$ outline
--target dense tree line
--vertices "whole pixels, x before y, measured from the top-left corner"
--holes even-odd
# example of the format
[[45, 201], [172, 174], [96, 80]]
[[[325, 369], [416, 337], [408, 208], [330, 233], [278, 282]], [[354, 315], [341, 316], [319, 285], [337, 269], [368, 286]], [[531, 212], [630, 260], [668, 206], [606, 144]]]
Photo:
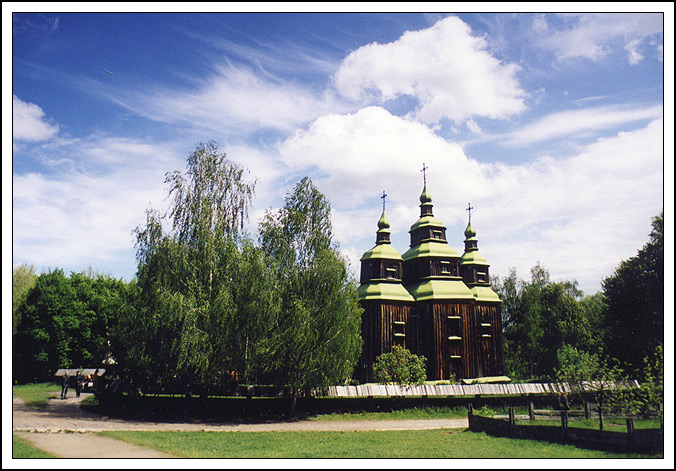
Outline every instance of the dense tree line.
[[560, 371], [596, 371], [597, 377], [601, 370], [610, 371], [614, 366], [628, 376], [643, 379], [646, 374], [645, 364], [659, 362], [656, 356], [662, 355], [664, 320], [664, 304], [663, 213], [653, 219], [649, 242], [632, 258], [622, 262], [612, 275], [603, 280], [603, 291], [587, 297], [578, 289], [576, 281], [552, 282], [547, 270], [539, 263], [531, 269], [531, 278], [529, 282], [518, 278], [513, 268], [506, 278], [495, 277], [492, 281], [493, 287], [503, 300], [503, 328], [507, 374], [516, 379], [556, 380], [561, 378]]
[[[349, 381], [361, 350], [360, 322], [361, 316], [355, 282], [332, 237], [330, 204], [307, 177], [301, 180], [286, 196], [283, 208], [267, 211], [259, 222], [257, 240], [243, 230], [255, 191], [255, 180], [248, 180], [245, 169], [227, 159], [214, 142], [198, 145], [187, 161], [186, 172], [175, 171], [165, 175], [172, 204], [166, 216], [149, 208], [145, 224], [136, 229], [137, 278], [129, 283], [92, 273], [72, 273], [67, 277], [60, 269], [37, 275], [33, 267], [19, 266], [13, 272], [13, 378], [19, 382], [49, 380], [58, 367], [97, 367], [107, 358], [116, 360], [117, 368], [130, 382], [146, 391], [197, 391], [208, 394], [232, 390], [236, 384], [272, 384], [285, 387], [294, 399], [304, 389]], [[546, 268], [538, 263], [524, 282], [512, 269], [506, 278], [493, 277], [492, 286], [502, 299], [505, 359], [508, 375], [517, 380], [553, 380], [601, 376], [620, 371], [642, 380], [661, 378], [664, 306], [663, 214], [655, 216], [649, 242], [632, 258], [621, 263], [612, 275], [603, 280], [603, 291], [586, 297], [573, 281], [552, 281]]]
[[330, 204], [308, 178], [301, 180], [287, 196], [284, 207], [276, 211], [268, 211], [260, 224], [258, 245], [243, 229], [255, 188], [255, 181], [247, 180], [245, 170], [230, 160], [211, 142], [199, 145], [189, 157], [185, 174], [177, 171], [165, 175], [173, 205], [166, 216], [152, 209], [147, 210], [146, 223], [135, 230], [138, 268], [129, 303], [120, 311], [116, 324], [110, 331], [113, 355], [126, 378], [144, 391], [191, 391], [205, 394], [229, 392], [239, 383], [273, 384], [286, 387], [294, 400], [303, 389], [347, 381], [351, 375], [361, 350], [360, 323], [361, 317], [355, 282], [332, 239]]
[[73, 273], [67, 278], [62, 270], [57, 269], [37, 276], [32, 287], [28, 289], [17, 309], [17, 331], [13, 337], [13, 365], [14, 379], [19, 382], [49, 381], [57, 368], [78, 368], [98, 366], [111, 355], [110, 332], [129, 302], [133, 285], [110, 277], [81, 273]]

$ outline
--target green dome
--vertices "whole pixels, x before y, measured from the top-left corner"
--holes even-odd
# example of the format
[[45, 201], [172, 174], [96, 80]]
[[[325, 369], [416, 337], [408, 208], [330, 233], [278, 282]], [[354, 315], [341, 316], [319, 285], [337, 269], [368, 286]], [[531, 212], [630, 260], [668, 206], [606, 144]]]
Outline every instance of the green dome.
[[390, 227], [390, 225], [385, 213], [384, 209], [378, 223], [379, 230], [380, 229], [385, 229]]
[[465, 228], [464, 236], [465, 234], [466, 239], [468, 239], [476, 237], [476, 232], [471, 224], [471, 222], [469, 222], [466, 229]]
[[428, 204], [432, 202], [432, 200], [431, 196], [428, 191], [426, 185], [425, 185], [422, 193], [420, 197], [420, 200], [421, 204]]

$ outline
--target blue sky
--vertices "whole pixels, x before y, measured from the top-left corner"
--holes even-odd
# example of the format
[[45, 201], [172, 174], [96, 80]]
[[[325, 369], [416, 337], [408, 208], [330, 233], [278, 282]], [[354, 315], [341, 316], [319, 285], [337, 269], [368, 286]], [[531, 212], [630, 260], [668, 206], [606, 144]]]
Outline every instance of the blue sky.
[[[652, 218], [663, 209], [667, 193], [667, 215], [673, 210], [673, 136], [664, 137], [664, 129], [673, 129], [673, 56], [665, 70], [663, 51], [665, 20], [672, 43], [673, 6], [657, 4], [662, 14], [513, 14], [335, 13], [329, 14], [149, 13], [27, 13], [10, 15], [3, 3], [4, 53], [11, 43], [11, 67], [3, 66], [3, 117], [8, 118], [9, 86], [12, 94], [11, 120], [13, 159], [3, 158], [3, 184], [11, 172], [12, 264], [33, 264], [39, 270], [62, 268], [68, 273], [89, 268], [129, 281], [136, 272], [133, 229], [144, 222], [146, 208], [167, 209], [164, 173], [185, 167], [185, 159], [198, 142], [214, 139], [230, 159], [246, 166], [258, 184], [248, 228], [253, 234], [265, 210], [283, 205], [283, 196], [304, 176], [308, 175], [332, 203], [334, 238], [357, 273], [361, 254], [373, 246], [384, 189], [394, 248], [403, 253], [409, 246], [408, 229], [418, 219], [423, 162], [436, 217], [446, 223], [448, 243], [461, 254], [469, 202], [481, 252], [490, 261], [492, 274], [506, 276], [512, 266], [524, 280], [539, 260], [556, 280], [577, 280], [586, 294], [594, 294], [622, 260], [632, 257], [648, 241]], [[8, 139], [3, 139], [3, 156], [10, 152]]]

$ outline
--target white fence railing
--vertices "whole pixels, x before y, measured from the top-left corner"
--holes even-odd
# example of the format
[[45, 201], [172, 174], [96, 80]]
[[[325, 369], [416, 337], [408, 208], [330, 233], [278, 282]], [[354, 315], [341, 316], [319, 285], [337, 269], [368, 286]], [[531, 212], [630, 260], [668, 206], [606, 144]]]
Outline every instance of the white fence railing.
[[557, 394], [561, 392], [570, 392], [582, 389], [590, 391], [599, 390], [601, 385], [605, 389], [620, 389], [639, 388], [638, 381], [627, 381], [600, 384], [596, 383], [575, 384], [563, 383], [486, 384], [428, 385], [403, 386], [399, 385], [368, 384], [353, 386], [331, 386], [315, 394], [333, 397], [412, 396], [450, 396], [503, 395], [542, 394]]

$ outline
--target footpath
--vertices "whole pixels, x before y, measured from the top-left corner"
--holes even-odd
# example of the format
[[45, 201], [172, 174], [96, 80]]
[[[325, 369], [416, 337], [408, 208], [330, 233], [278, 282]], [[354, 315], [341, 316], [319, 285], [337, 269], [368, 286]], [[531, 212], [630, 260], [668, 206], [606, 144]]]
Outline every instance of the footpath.
[[70, 397], [64, 400], [52, 398], [44, 410], [29, 409], [20, 398], [13, 398], [13, 433], [23, 438], [36, 447], [62, 458], [176, 458], [171, 455], [134, 445], [113, 438], [98, 436], [97, 432], [113, 430], [120, 431], [218, 431], [241, 432], [291, 431], [357, 431], [416, 430], [446, 428], [468, 428], [467, 418], [457, 419], [386, 420], [322, 421], [305, 420], [290, 422], [279, 422], [248, 424], [233, 423], [213, 424], [186, 422], [152, 422], [115, 419], [93, 413], [81, 408], [80, 403], [89, 394], [83, 393], [80, 398]]

